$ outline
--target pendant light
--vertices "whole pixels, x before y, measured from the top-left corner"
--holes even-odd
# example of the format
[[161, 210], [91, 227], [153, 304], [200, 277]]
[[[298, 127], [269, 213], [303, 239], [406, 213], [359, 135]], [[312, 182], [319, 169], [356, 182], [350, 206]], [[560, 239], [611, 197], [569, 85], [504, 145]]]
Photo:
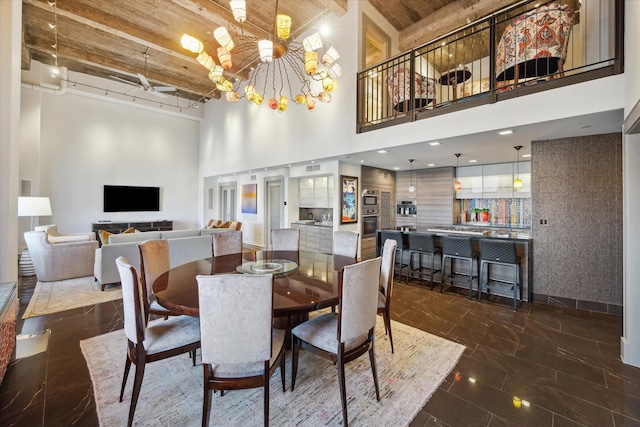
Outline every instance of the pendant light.
[[456, 170], [455, 177], [456, 175], [456, 180], [454, 184], [454, 188], [456, 191], [460, 191], [462, 188], [462, 186], [460, 182], [457, 177], [458, 167], [458, 163], [461, 153], [455, 153], [456, 159]]
[[408, 191], [411, 193], [415, 192], [415, 188], [412, 182], [412, 164], [414, 160], [415, 159], [409, 159], [410, 164], [411, 168], [410, 173], [410, 186], [408, 187]]
[[513, 148], [517, 151], [516, 157], [516, 161], [517, 171], [513, 186], [516, 190], [522, 188], [522, 181], [519, 177], [519, 150], [523, 147], [521, 146], [516, 146]]

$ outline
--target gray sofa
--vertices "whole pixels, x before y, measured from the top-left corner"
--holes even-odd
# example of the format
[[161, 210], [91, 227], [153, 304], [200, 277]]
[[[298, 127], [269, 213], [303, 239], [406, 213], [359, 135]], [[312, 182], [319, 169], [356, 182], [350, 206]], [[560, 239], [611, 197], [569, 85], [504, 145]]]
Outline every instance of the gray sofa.
[[38, 281], [53, 281], [62, 280], [91, 275], [94, 262], [95, 251], [99, 248], [97, 240], [91, 240], [53, 244], [48, 240], [46, 231], [31, 231], [24, 233], [25, 241], [28, 247]]
[[155, 231], [123, 234], [114, 234], [109, 237], [109, 243], [95, 250], [94, 276], [104, 289], [105, 285], [119, 283], [120, 279], [115, 260], [120, 256], [124, 256], [134, 267], [139, 268], [140, 262], [138, 244], [146, 240], [157, 239], [168, 239], [170, 262], [171, 268], [196, 260], [212, 256], [212, 233], [229, 232], [231, 229], [196, 229], [190, 230]]

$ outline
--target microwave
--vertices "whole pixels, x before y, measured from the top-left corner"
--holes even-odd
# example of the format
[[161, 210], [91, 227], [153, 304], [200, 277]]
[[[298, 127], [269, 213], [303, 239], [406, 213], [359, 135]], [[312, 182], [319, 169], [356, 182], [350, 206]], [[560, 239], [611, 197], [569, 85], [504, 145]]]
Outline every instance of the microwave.
[[378, 191], [374, 190], [364, 190], [363, 195], [363, 206], [366, 207], [377, 207], [378, 205]]

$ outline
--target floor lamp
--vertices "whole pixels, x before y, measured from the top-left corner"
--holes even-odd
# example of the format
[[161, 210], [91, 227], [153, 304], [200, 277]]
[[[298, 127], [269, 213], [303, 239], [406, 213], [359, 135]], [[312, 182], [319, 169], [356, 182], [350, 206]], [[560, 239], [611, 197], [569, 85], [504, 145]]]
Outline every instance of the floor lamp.
[[[50, 199], [47, 197], [18, 197], [18, 217], [24, 217], [28, 216], [31, 217], [31, 224], [29, 232], [33, 230], [33, 220], [34, 216], [51, 216], [52, 214]], [[25, 248], [20, 256], [19, 266], [23, 276], [31, 276], [36, 275], [28, 248]]]

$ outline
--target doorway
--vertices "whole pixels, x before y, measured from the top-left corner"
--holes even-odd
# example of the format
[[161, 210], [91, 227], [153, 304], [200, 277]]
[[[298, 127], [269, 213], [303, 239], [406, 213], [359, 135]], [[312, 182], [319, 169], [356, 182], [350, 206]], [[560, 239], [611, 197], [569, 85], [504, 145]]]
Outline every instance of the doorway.
[[220, 202], [219, 204], [220, 210], [219, 214], [220, 218], [223, 222], [232, 221], [236, 221], [236, 202], [237, 198], [236, 196], [237, 186], [236, 181], [232, 183], [226, 183], [220, 185]]
[[278, 229], [283, 227], [283, 212], [284, 208], [283, 185], [283, 177], [274, 178], [273, 177], [265, 179], [265, 231], [264, 242], [266, 242], [265, 247], [270, 247], [270, 237], [272, 229]]

